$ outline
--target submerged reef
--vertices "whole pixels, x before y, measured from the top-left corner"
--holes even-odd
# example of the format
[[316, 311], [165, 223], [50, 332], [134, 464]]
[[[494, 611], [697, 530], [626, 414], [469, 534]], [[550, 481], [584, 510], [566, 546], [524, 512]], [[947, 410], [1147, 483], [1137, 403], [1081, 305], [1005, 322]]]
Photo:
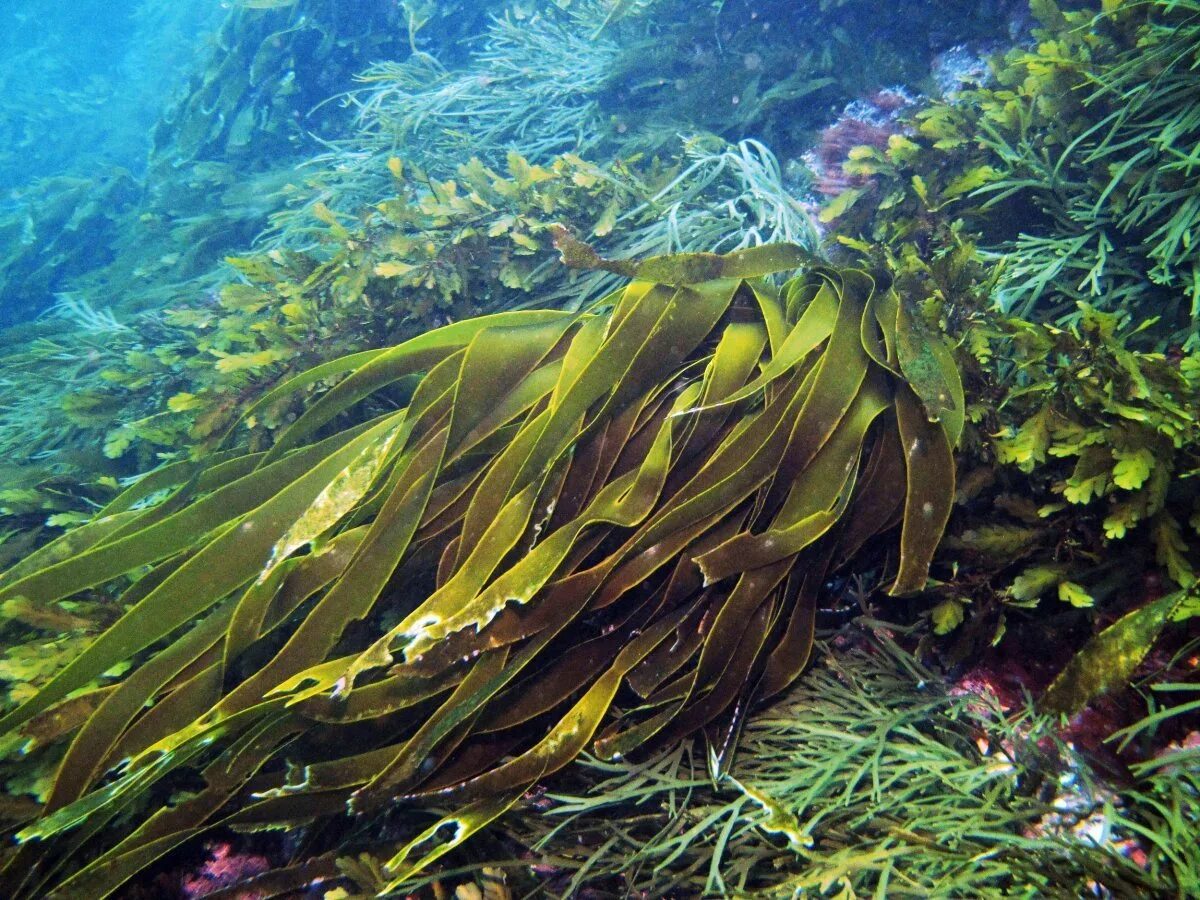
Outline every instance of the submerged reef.
[[[13, 184], [0, 218], [0, 334], [0, 744], [3, 894], [15, 897], [178, 896], [526, 896], [1190, 896], [1200, 879], [1194, 836], [1200, 824], [1200, 317], [1197, 302], [1200, 5], [1193, 1], [1021, 3], [683, 2], [676, 0], [368, 0], [237, 0], [210, 21], [215, 36], [139, 136], [146, 153]], [[183, 7], [130, 22], [190, 21]]]

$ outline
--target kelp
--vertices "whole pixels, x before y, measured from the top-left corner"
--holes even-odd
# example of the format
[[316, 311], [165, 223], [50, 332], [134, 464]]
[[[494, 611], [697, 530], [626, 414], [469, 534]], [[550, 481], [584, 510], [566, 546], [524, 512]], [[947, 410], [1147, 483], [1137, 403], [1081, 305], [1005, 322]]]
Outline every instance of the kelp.
[[[100, 586], [131, 581], [119, 600], [125, 614], [34, 696], [0, 720], [4, 732], [19, 731], [65, 701], [104, 692], [66, 750], [42, 814], [24, 828], [4, 876], [6, 896], [103, 897], [172, 848], [211, 827], [281, 827], [406, 804], [440, 810], [444, 817], [395, 851], [385, 871], [394, 884], [422, 870], [503, 813], [530, 787], [586, 750], [612, 759], [713, 725], [728, 750], [749, 707], [789, 686], [808, 663], [817, 598], [827, 577], [853, 560], [887, 574], [893, 595], [921, 589], [954, 495], [953, 447], [964, 425], [962, 388], [948, 354], [891, 289], [880, 290], [863, 271], [816, 268], [776, 289], [759, 277], [802, 260], [805, 254], [767, 246], [719, 264], [734, 277], [693, 282], [687, 272], [711, 272], [711, 258], [647, 262], [660, 281], [636, 280], [583, 312], [516, 311], [457, 322], [393, 347], [336, 360], [285, 382], [244, 413], [318, 381], [343, 376], [263, 453], [218, 452], [207, 461], [170, 466], [129, 489], [98, 516], [0, 575], [0, 596], [42, 608]], [[114, 680], [104, 673], [132, 661], [128, 675]], [[80, 866], [83, 842], [100, 852]]]

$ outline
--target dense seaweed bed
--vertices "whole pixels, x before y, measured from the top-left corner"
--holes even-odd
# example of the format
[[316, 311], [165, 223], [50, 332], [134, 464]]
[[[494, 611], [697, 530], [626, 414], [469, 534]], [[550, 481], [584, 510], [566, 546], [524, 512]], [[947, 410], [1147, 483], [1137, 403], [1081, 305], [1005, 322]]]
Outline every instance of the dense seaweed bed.
[[[0, 660], [5, 896], [460, 896], [1191, 896], [1199, 883], [1200, 641], [1200, 6], [1192, 0], [1054, 3], [859, 2], [548, 0], [379, 2], [244, 0], [217, 14], [192, 4], [131, 4], [79, 59], [95, 58], [93, 79], [67, 85], [60, 12], [33, 2], [0, 41], [0, 188]], [[31, 116], [32, 84], [59, 84]], [[71, 127], [83, 146], [43, 138]]]

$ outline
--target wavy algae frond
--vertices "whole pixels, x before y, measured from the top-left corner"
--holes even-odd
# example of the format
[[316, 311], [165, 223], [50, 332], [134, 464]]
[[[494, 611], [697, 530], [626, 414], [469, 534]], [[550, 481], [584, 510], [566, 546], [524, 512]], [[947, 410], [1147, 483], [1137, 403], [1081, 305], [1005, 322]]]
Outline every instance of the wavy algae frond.
[[[659, 258], [615, 267], [635, 280], [583, 312], [516, 311], [462, 321], [344, 363], [344, 378], [293, 423], [268, 453], [219, 452], [202, 472], [183, 466], [172, 497], [148, 509], [120, 497], [105, 514], [0, 575], [0, 604], [16, 597], [37, 608], [138, 574], [121, 599], [125, 614], [0, 726], [18, 732], [125, 663], [72, 738], [40, 816], [25, 828], [5, 876], [5, 897], [104, 897], [168, 851], [211, 827], [281, 827], [405, 805], [438, 809], [446, 817], [422, 832], [415, 826], [392, 848], [385, 877], [397, 885], [504, 813], [526, 790], [586, 751], [613, 759], [716, 723], [736, 730], [747, 708], [789, 686], [809, 661], [817, 592], [829, 575], [855, 562], [891, 568], [894, 595], [920, 589], [954, 497], [953, 446], [964, 423], [961, 384], [937, 338], [917, 331], [900, 298], [860, 271], [815, 267], [777, 289], [761, 276], [809, 265], [806, 251], [780, 244], [733, 254]], [[260, 405], [312, 382], [302, 374], [271, 392]], [[607, 262], [571, 243], [575, 263]]]

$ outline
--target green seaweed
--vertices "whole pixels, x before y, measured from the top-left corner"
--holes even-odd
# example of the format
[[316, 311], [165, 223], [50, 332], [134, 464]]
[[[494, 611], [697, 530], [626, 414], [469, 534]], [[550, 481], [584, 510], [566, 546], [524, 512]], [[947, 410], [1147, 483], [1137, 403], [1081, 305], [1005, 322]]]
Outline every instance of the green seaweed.
[[[1152, 873], [1088, 836], [1087, 823], [1103, 820], [1118, 839], [1167, 824], [1156, 816], [1139, 821], [1132, 810], [1106, 808], [1106, 797], [1082, 762], [1056, 743], [1048, 719], [1023, 708], [1007, 715], [990, 694], [951, 695], [937, 674], [892, 641], [895, 625], [867, 620], [819, 643], [815, 667], [770, 708], [751, 714], [739, 739], [736, 777], [712, 770], [706, 744], [697, 740], [658, 750], [637, 762], [588, 759], [550, 784], [544, 794], [500, 823], [481, 863], [462, 855], [446, 870], [415, 879], [402, 888], [417, 895], [435, 880], [446, 886], [481, 880], [482, 868], [504, 873], [513, 895], [671, 896], [840, 897], [1078, 897], [1100, 885], [1116, 894], [1174, 896], [1195, 872], [1157, 855]], [[1158, 790], [1186, 810], [1194, 777], [1176, 759], [1176, 772], [1159, 777]], [[351, 896], [373, 896], [372, 866], [343, 854], [339, 869], [359, 890]], [[1171, 851], [1176, 858], [1196, 857], [1188, 840]]]
[[[635, 808], [599, 820], [616, 831], [584, 859], [549, 834], [544, 847], [574, 888], [626, 874], [639, 890], [885, 892], [927, 877], [959, 888], [1056, 890], [1096, 881], [1116, 890], [1170, 892], [1194, 879], [1195, 785], [1184, 752], [1137, 768], [1129, 809], [1109, 817], [1156, 852], [1143, 873], [1106, 852], [1065, 842], [947, 829], [870, 820], [884, 805], [876, 790], [850, 828], [830, 806], [810, 817], [744, 718], [755, 701], [777, 696], [807, 665], [816, 597], [852, 572], [860, 604], [873, 582], [908, 595], [922, 645], [956, 664], [1007, 638], [1082, 647], [1040, 702], [1064, 713], [1138, 680], [1154, 645], [1194, 614], [1200, 525], [1194, 174], [1196, 6], [1192, 2], [1104, 3], [1099, 15], [1038, 2], [1037, 42], [997, 57], [993, 81], [926, 106], [883, 148], [856, 148], [845, 166], [855, 185], [823, 210], [837, 253], [866, 255], [872, 273], [820, 267], [813, 224], [765, 143], [678, 136], [666, 106], [731, 138], [753, 129], [789, 153], [809, 138], [813, 111], [905, 63], [849, 64], [879, 49], [820, 26], [797, 48], [721, 28], [739, 14], [723, 4], [688, 19], [676, 35], [712, 27], [682, 64], [672, 40], [638, 46], [646, 3], [562, 2], [565, 15], [514, 4], [463, 69], [447, 68], [443, 37], [460, 4], [400, 3], [409, 60], [374, 67], [354, 96], [361, 134], [333, 145], [296, 189], [289, 169], [253, 176], [201, 158], [227, 152], [253, 168], [296, 134], [284, 72], [298, 42], [321, 34], [322, 52], [343, 58], [309, 2], [238, 4], [223, 32], [235, 49], [163, 123], [154, 155], [161, 170], [174, 152], [197, 159], [189, 203], [221, 190], [225, 220], [249, 223], [240, 238], [204, 212], [101, 273], [126, 297], [114, 315], [89, 288], [62, 301], [37, 339], [0, 362], [0, 447], [53, 449], [48, 462], [6, 470], [0, 517], [0, 613], [23, 644], [5, 652], [10, 802], [0, 813], [25, 830], [3, 876], [12, 896], [85, 896], [117, 886], [204, 829], [388, 822], [391, 840], [356, 861], [325, 854], [276, 876], [297, 886], [342, 872], [366, 891], [409, 890], [447, 863], [481, 859], [496, 832], [520, 842], [538, 830], [519, 795], [580, 755], [633, 784], [671, 754], [641, 770], [619, 760], [707, 728], [716, 807], [675, 820], [674, 796], [648, 835]], [[163, 279], [193, 277], [220, 241], [248, 239], [274, 207], [267, 246], [176, 290]], [[649, 120], [607, 115], [608, 88], [643, 70]], [[660, 75], [680, 68], [723, 71], [728, 110]], [[999, 789], [984, 761], [985, 810], [1022, 829], [1035, 810]], [[39, 233], [53, 231], [80, 185], [44, 184]], [[129, 215], [99, 196], [76, 214], [98, 228]], [[41, 239], [5, 265], [50, 278]], [[1146, 743], [1165, 712], [1122, 734]], [[783, 285], [760, 278], [799, 267], [811, 272]], [[107, 186], [118, 208], [129, 182], [117, 172]], [[122, 278], [148, 278], [156, 289], [121, 291]], [[597, 166], [564, 149], [620, 159]], [[833, 23], [847, 1], [819, 4]], [[152, 203], [146, 233], [165, 224]], [[866, 849], [851, 837], [878, 826]]]
[[994, 296], [1003, 309], [1020, 316], [1076, 321], [1080, 303], [1133, 319], [1160, 317], [1149, 333], [1159, 344], [1194, 344], [1200, 309], [1195, 250], [1200, 219], [1200, 204], [1195, 199], [1200, 110], [1194, 59], [1200, 40], [1200, 6], [1190, 1], [1156, 0], [1063, 12], [1055, 2], [1038, 3], [1034, 46], [1015, 48], [992, 60], [994, 81], [959, 92], [914, 113], [911, 134], [894, 136], [886, 149], [862, 148], [851, 155], [845, 171], [871, 181], [851, 190], [877, 201], [855, 208], [839, 197], [826, 212], [845, 236], [859, 235], [885, 241], [911, 239], [957, 217], [1005, 267]]
[[[1200, 425], [1194, 412], [1200, 393], [1200, 359], [1194, 351], [1171, 356], [1137, 347], [1143, 334], [1121, 327], [1117, 315], [1084, 307], [1073, 324], [1063, 328], [1002, 314], [992, 303], [997, 274], [956, 229], [942, 228], [928, 256], [907, 241], [869, 249], [880, 268], [891, 272], [898, 293], [912, 298], [927, 327], [957, 335], [953, 356], [965, 382], [966, 408], [958, 494], [951, 522], [937, 556], [938, 583], [930, 589], [929, 622], [948, 662], [959, 662], [1005, 640], [1031, 640], [1048, 628], [1063, 648], [1082, 647], [1097, 629], [1097, 616], [1119, 619], [1176, 588], [1192, 589], [1200, 562], [1196, 540], [1196, 473], [1200, 471]], [[1103, 687], [1120, 689], [1133, 671], [1109, 658], [1110, 675]], [[1159, 631], [1154, 629], [1131, 657], [1144, 658]], [[1166, 622], [1162, 635], [1180, 631]]]
[[[1196, 473], [1200, 471], [1200, 353], [1192, 277], [1196, 209], [1186, 202], [1195, 173], [1190, 154], [1197, 137], [1195, 51], [1200, 44], [1199, 10], [1192, 3], [1155, 2], [1066, 8], [1047, 1], [1036, 5], [1035, 43], [993, 57], [991, 77], [916, 109], [884, 146], [854, 148], [843, 166], [853, 186], [824, 209], [844, 254], [872, 258], [922, 310], [929, 325], [954, 335], [970, 402], [956, 512], [941, 548], [929, 624], [949, 662], [962, 661], [1015, 631], [1029, 641], [1046, 630], [1064, 647], [1082, 647], [1101, 629], [1098, 619], [1144, 621], [1162, 594], [1194, 586], [1198, 569]], [[1182, 630], [1165, 622], [1115, 651], [1115, 633], [1087, 649], [1047, 702], [1074, 710], [1103, 690], [1122, 688], [1156, 640]], [[1107, 678], [1086, 677], [1108, 667]]]
[[1097, 635], [1075, 655], [1041, 697], [1040, 703], [1046, 710], [1071, 714], [1081, 710], [1094, 698], [1114, 688], [1126, 685], [1169, 622], [1186, 620], [1200, 614], [1196, 607], [1196, 595], [1180, 590], [1167, 595], [1129, 613]]

